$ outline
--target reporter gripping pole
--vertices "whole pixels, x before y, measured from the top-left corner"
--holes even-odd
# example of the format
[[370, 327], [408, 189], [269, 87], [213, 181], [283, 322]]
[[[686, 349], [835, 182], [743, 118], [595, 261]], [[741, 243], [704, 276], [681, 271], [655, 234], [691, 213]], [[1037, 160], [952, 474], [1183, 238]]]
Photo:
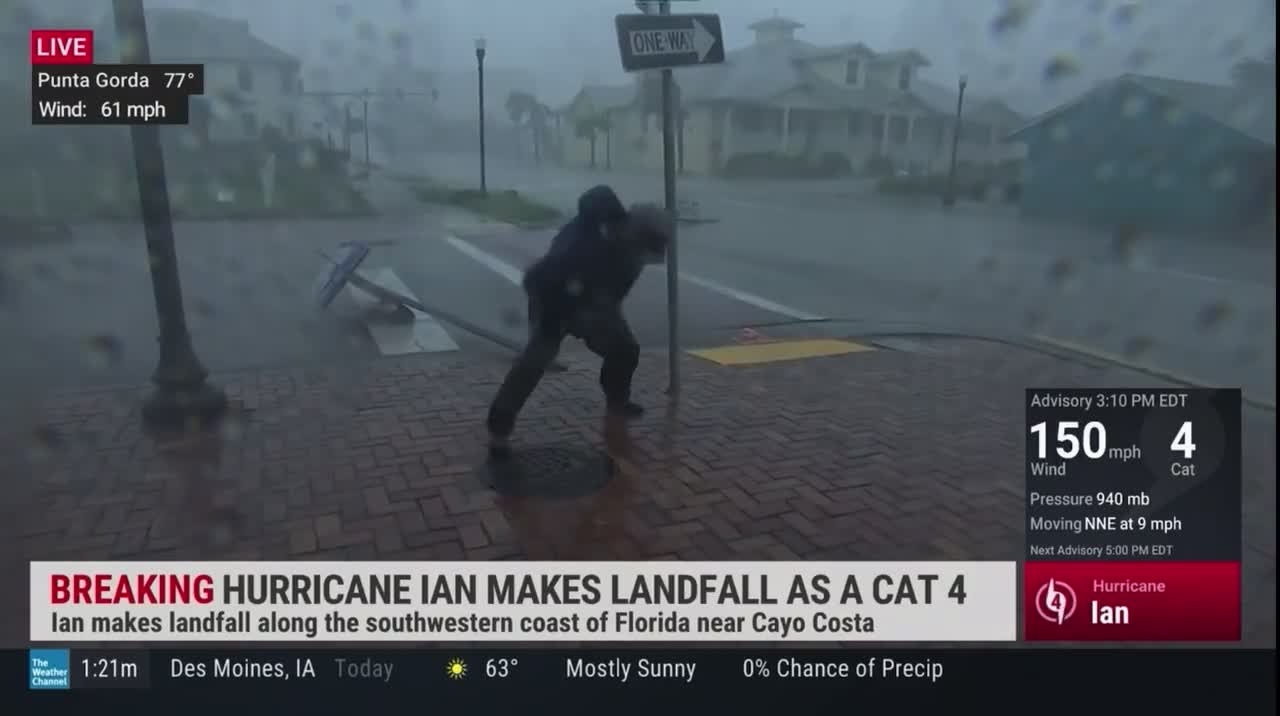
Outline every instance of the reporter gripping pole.
[[[712, 14], [672, 14], [669, 0], [658, 2], [636, 2], [643, 14], [618, 15], [615, 20], [622, 66], [628, 72], [661, 71], [661, 109], [663, 124], [664, 208], [674, 216], [678, 213], [676, 194], [676, 114], [678, 110], [672, 68], [724, 63], [724, 45], [719, 16]], [[680, 352], [678, 286], [678, 241], [673, 232], [666, 254], [668, 312], [669, 394], [678, 395], [680, 388], [678, 364]]]

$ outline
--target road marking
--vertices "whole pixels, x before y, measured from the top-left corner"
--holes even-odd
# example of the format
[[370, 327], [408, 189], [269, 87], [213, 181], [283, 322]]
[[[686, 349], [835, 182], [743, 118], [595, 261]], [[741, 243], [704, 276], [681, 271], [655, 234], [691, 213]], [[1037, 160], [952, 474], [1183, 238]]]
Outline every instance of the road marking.
[[830, 339], [814, 339], [808, 340], [785, 341], [732, 345], [715, 348], [688, 351], [690, 354], [724, 366], [747, 365], [842, 355], [862, 352], [875, 351], [874, 347], [854, 342]]
[[[427, 353], [456, 351], [460, 348], [443, 326], [428, 314], [412, 309], [407, 309], [413, 312], [414, 321], [405, 323], [380, 323], [370, 320], [365, 321], [366, 328], [382, 355], [404, 355], [416, 353]], [[367, 276], [370, 281], [416, 301], [417, 297], [404, 283], [390, 267], [370, 271]], [[379, 301], [372, 295], [350, 284], [347, 289], [354, 301], [365, 311], [378, 311]]]
[[[686, 282], [728, 297], [737, 301], [799, 321], [824, 321], [825, 317], [799, 310], [731, 287], [715, 281], [685, 272], [679, 272], [680, 279]], [[523, 272], [500, 258], [480, 249], [471, 243], [453, 236], [446, 236], [445, 241], [453, 247], [515, 285], [522, 285]], [[658, 267], [661, 271], [665, 271], [665, 267]]]
[[482, 265], [505, 279], [514, 285], [518, 286], [522, 284], [524, 272], [494, 255], [480, 249], [468, 242], [453, 236], [445, 236], [445, 242]]
[[826, 317], [813, 314], [766, 299], [762, 297], [739, 290], [715, 281], [685, 272], [680, 272], [680, 278], [689, 283], [721, 294], [746, 304], [800, 321], [825, 321]]

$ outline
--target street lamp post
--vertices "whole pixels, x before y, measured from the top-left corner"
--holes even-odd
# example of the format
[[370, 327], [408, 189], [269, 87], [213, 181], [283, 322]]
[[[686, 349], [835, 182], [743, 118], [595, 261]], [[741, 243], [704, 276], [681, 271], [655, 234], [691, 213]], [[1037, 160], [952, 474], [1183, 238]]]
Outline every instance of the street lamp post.
[[962, 116], [964, 96], [968, 81], [966, 74], [959, 77], [958, 94], [954, 123], [949, 171], [946, 190], [943, 200], [944, 207], [952, 207], [956, 203], [955, 186], [957, 169], [958, 151], [962, 127]]
[[362, 114], [365, 163], [366, 172], [371, 171], [370, 147], [369, 124], [369, 101], [370, 91], [366, 88], [362, 93]]
[[[164, 429], [186, 428], [196, 420], [204, 424], [220, 418], [227, 409], [226, 393], [207, 382], [208, 373], [195, 353], [186, 321], [174, 239], [172, 219], [162, 147], [156, 125], [148, 124], [130, 127], [144, 233], [159, 329], [159, 358], [152, 380], [157, 388], [142, 406], [143, 421], [148, 427]], [[144, 65], [151, 62], [145, 17], [142, 0], [113, 0], [113, 12], [122, 63]]]
[[486, 122], [484, 64], [486, 53], [486, 40], [482, 37], [475, 40], [475, 53], [477, 61], [478, 79], [479, 144], [480, 160], [480, 189], [482, 194], [487, 194], [486, 157], [486, 145], [485, 126]]

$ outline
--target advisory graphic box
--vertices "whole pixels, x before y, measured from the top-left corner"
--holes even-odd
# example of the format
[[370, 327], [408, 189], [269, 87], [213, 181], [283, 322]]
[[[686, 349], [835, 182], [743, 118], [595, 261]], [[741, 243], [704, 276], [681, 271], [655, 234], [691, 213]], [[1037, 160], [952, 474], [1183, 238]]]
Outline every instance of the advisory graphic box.
[[1240, 637], [1240, 583], [1242, 544], [1242, 399], [1240, 390], [1180, 389], [1030, 389], [1026, 396], [1026, 566], [1024, 572], [1024, 637], [1034, 641], [1238, 641]]
[[93, 32], [89, 30], [31, 30], [31, 108], [33, 125], [180, 125], [189, 123], [189, 97], [204, 94], [204, 70], [202, 65], [182, 64], [96, 64], [93, 55]]

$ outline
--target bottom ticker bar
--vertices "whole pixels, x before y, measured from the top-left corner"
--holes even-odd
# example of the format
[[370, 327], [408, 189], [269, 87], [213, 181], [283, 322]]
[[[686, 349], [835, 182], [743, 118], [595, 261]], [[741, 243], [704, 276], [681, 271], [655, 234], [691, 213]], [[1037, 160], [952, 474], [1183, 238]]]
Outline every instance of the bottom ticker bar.
[[[1036, 704], [1036, 713], [1084, 707], [1097, 714], [1178, 709], [1179, 713], [1221, 704], [1224, 696], [1240, 706], [1232, 713], [1275, 713], [1275, 650], [1015, 649], [846, 650], [708, 649], [657, 650], [407, 649], [399, 650], [145, 650], [37, 649], [5, 652], [9, 673], [27, 667], [27, 699], [72, 698], [86, 693], [102, 703], [144, 698], [151, 707], [170, 697], [186, 700], [196, 694], [201, 705], [251, 700], [262, 710], [274, 702], [298, 712], [323, 712], [347, 695], [408, 707], [429, 701], [436, 710], [448, 706], [525, 707], [574, 697], [626, 692], [651, 704], [711, 703], [750, 710], [804, 693], [806, 713], [847, 712], [852, 697], [862, 709], [917, 709], [933, 705]], [[71, 691], [58, 697], [44, 691]]]

